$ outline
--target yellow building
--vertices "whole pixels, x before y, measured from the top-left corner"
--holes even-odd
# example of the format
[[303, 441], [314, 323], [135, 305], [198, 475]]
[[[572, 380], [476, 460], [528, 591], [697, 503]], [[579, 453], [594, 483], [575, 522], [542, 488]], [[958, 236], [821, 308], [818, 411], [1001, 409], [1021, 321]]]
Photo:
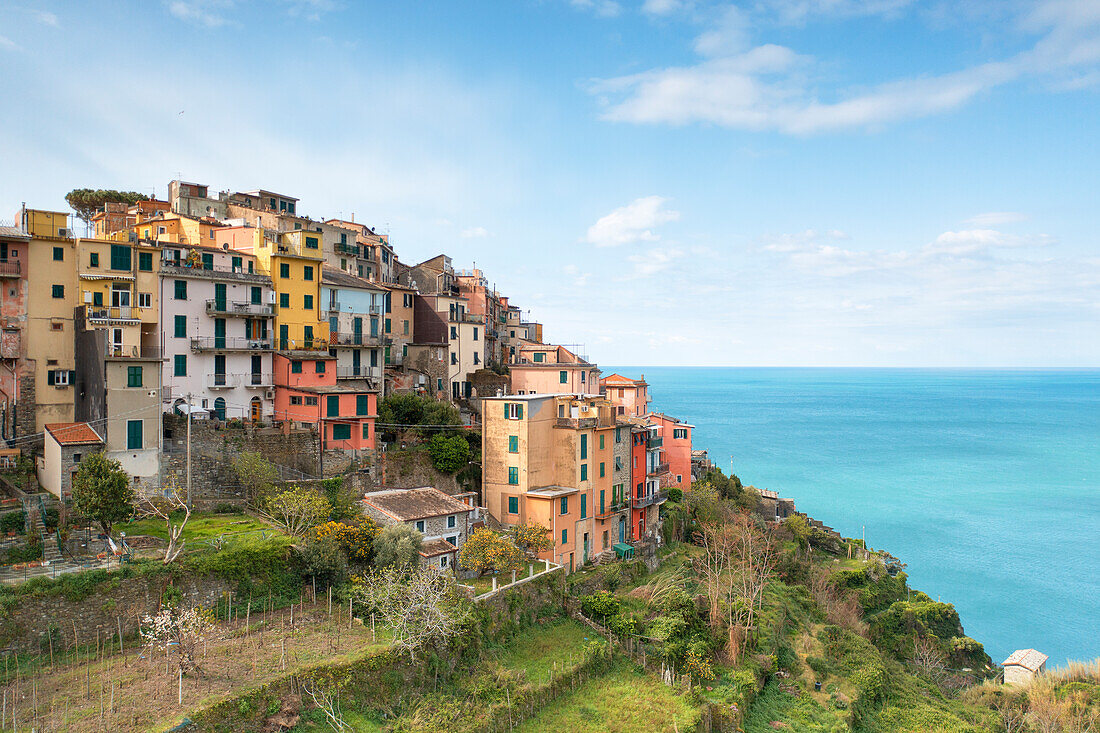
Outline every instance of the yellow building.
[[105, 329], [109, 353], [117, 357], [125, 355], [139, 356], [143, 348], [148, 352], [157, 346], [159, 248], [150, 243], [133, 243], [81, 238], [76, 244], [79, 287], [78, 304], [85, 306], [86, 325], [87, 329]]
[[322, 311], [321, 290], [323, 259], [320, 233], [301, 230], [280, 233], [269, 229], [242, 226], [223, 228], [217, 232], [217, 242], [230, 248], [255, 255], [259, 273], [270, 277], [276, 294], [275, 323], [276, 348], [283, 351], [320, 350], [328, 351], [329, 345], [329, 327], [326, 312]]
[[[41, 433], [46, 423], [74, 421], [75, 358], [74, 353], [74, 310], [79, 302], [76, 243], [68, 226], [68, 213], [24, 209], [19, 212], [19, 225], [31, 238], [28, 247], [27, 277], [29, 284], [27, 296], [26, 361], [21, 378], [21, 399], [35, 406], [34, 433]], [[27, 424], [23, 430], [31, 433]]]
[[223, 226], [206, 220], [193, 218], [170, 212], [159, 212], [137, 223], [128, 230], [117, 233], [119, 238], [125, 238], [131, 230], [138, 239], [164, 243], [171, 243], [217, 247], [217, 232]]

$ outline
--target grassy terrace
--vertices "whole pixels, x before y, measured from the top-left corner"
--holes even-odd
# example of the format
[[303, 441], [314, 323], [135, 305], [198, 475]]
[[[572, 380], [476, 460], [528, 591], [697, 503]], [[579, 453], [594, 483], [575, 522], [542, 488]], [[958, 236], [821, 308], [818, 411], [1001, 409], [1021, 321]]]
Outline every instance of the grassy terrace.
[[507, 669], [526, 672], [528, 681], [536, 683], [546, 682], [550, 669], [569, 669], [575, 661], [579, 661], [579, 652], [585, 642], [592, 637], [592, 632], [585, 626], [572, 620], [561, 620], [546, 626], [542, 627], [523, 634], [507, 647], [499, 657], [500, 664]]
[[643, 674], [631, 664], [622, 662], [605, 675], [590, 680], [574, 691], [564, 695], [515, 729], [520, 733], [537, 733], [543, 731], [567, 731], [571, 733], [634, 733], [638, 731], [690, 731], [700, 720], [701, 712], [688, 699], [649, 675]]
[[[235, 513], [227, 514], [197, 514], [193, 513], [184, 530], [183, 539], [190, 541], [198, 541], [214, 539], [221, 536], [266, 530], [274, 532], [283, 531], [253, 516]], [[167, 540], [167, 531], [165, 521], [155, 518], [145, 518], [116, 525], [115, 532], [124, 532], [129, 536], [152, 536]], [[182, 520], [182, 512], [172, 515], [178, 520]]]

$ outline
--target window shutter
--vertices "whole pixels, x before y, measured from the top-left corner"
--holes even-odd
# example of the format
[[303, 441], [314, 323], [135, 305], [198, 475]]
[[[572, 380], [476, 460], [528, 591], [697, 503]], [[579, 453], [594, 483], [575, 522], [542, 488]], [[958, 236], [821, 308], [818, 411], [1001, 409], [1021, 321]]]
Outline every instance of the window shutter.
[[522, 420], [523, 418], [523, 405], [521, 405], [523, 404], [517, 405], [517, 415], [518, 419]]
[[47, 385], [55, 385], [55, 373], [52, 369], [47, 372]]
[[509, 404], [505, 403], [504, 404], [504, 416], [507, 420], [510, 416], [510, 408]]
[[75, 370], [70, 370], [68, 374], [69, 378], [69, 384], [74, 386], [75, 382]]

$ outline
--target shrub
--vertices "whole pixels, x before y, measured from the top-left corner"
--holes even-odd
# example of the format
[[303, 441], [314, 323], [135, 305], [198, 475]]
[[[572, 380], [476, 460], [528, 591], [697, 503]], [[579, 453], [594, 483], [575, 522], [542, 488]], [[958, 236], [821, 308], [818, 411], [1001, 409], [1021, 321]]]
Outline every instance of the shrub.
[[422, 540], [422, 534], [410, 526], [405, 524], [394, 524], [384, 528], [374, 540], [375, 565], [380, 568], [385, 568], [396, 565], [404, 565], [415, 566], [419, 565], [419, 552]]
[[609, 591], [599, 591], [581, 598], [581, 609], [585, 615], [598, 621], [605, 621], [620, 612], [622, 603], [620, 599]]
[[816, 681], [822, 681], [828, 676], [829, 670], [829, 665], [827, 661], [821, 657], [811, 656], [806, 659], [807, 665], [813, 670]]
[[673, 487], [668, 490], [668, 499], [670, 502], [674, 502], [678, 503], [682, 501], [683, 497], [683, 491], [679, 488]]
[[871, 702], [878, 700], [884, 693], [887, 681], [887, 675], [885, 669], [880, 665], [875, 664], [858, 669], [851, 677], [851, 682], [860, 690], [860, 700]]
[[454, 474], [469, 463], [470, 453], [469, 443], [461, 435], [447, 436], [438, 433], [428, 442], [428, 450], [436, 469], [444, 473]]
[[307, 573], [312, 576], [324, 586], [340, 585], [347, 580], [348, 572], [348, 563], [347, 558], [338, 540], [332, 536], [326, 536], [319, 539], [312, 539], [306, 542], [299, 552]]
[[310, 531], [309, 536], [312, 541], [320, 541], [330, 537], [336, 541], [348, 560], [353, 562], [368, 563], [374, 557], [374, 542], [380, 533], [380, 528], [372, 519], [365, 517], [356, 523], [330, 521], [315, 527]]
[[631, 636], [637, 634], [639, 625], [637, 621], [634, 617], [618, 613], [610, 618], [607, 622], [608, 628], [615, 634], [619, 636]]
[[10, 512], [0, 516], [0, 533], [6, 534], [9, 532], [20, 532], [24, 529], [25, 523], [25, 512], [21, 511]]

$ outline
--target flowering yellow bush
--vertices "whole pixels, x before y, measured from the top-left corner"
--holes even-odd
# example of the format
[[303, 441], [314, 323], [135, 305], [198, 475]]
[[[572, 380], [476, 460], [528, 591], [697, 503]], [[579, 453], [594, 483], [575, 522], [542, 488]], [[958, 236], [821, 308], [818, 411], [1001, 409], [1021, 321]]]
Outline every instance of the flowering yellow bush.
[[359, 524], [349, 524], [344, 522], [330, 521], [316, 526], [311, 530], [310, 538], [316, 541], [331, 538], [336, 541], [345, 552], [349, 560], [365, 562], [369, 561], [373, 555], [373, 543], [379, 532], [378, 525], [369, 518], [365, 518]]

